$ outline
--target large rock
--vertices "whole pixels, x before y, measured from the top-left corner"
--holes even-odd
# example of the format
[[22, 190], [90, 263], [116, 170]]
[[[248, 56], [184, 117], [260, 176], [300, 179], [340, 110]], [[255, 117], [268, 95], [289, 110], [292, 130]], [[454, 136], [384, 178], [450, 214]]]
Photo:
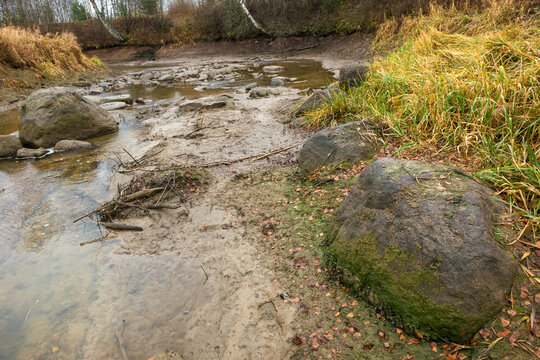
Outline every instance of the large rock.
[[19, 149], [23, 147], [19, 139], [16, 135], [0, 135], [0, 158], [14, 157]]
[[336, 96], [337, 92], [329, 89], [321, 89], [313, 92], [307, 97], [299, 101], [294, 107], [294, 115], [299, 116], [309, 111], [311, 111], [321, 107], [326, 103]]
[[414, 329], [456, 342], [466, 341], [498, 312], [505, 302], [505, 293], [511, 289], [517, 264], [497, 242], [494, 236], [495, 222], [501, 208], [500, 203], [489, 197], [489, 190], [455, 168], [408, 160], [385, 158], [376, 161], [366, 168], [337, 212], [337, 230], [327, 252], [334, 257], [339, 268], [344, 269], [343, 281], [362, 293], [372, 301], [388, 309], [410, 330]]
[[118, 129], [116, 122], [107, 112], [95, 104], [77, 94], [74, 90], [63, 87], [57, 87], [37, 91], [31, 94], [22, 108], [19, 136], [23, 145], [31, 147], [49, 147], [64, 139], [84, 139], [112, 132]]
[[358, 65], [356, 66], [350, 66], [344, 67], [339, 70], [339, 85], [342, 87], [353, 86], [357, 86], [361, 84], [365, 81], [366, 75], [370, 67], [366, 65]]
[[301, 149], [298, 156], [298, 163], [300, 168], [305, 171], [310, 173], [314, 170], [322, 166], [346, 162], [352, 162], [371, 159], [380, 148], [382, 144], [378, 139], [376, 135], [376, 128], [375, 124], [368, 120], [364, 120], [324, 129], [311, 136]]

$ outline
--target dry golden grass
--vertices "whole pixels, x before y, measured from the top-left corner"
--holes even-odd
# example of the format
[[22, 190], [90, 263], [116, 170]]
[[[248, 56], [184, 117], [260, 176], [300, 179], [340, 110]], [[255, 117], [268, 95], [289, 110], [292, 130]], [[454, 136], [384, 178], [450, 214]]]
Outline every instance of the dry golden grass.
[[65, 33], [58, 35], [49, 35], [43, 36], [36, 30], [28, 30], [10, 26], [0, 28], [0, 66], [4, 72], [10, 69], [25, 69], [34, 71], [37, 77], [52, 77], [54, 78], [63, 77], [71, 73], [85, 72], [91, 70], [96, 70], [104, 65], [96, 58], [90, 59], [83, 54], [75, 36], [70, 33]]

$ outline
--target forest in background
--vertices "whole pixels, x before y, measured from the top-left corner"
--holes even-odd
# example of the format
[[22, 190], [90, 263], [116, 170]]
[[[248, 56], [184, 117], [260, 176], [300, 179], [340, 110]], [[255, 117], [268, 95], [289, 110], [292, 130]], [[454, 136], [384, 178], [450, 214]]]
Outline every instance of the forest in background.
[[[119, 44], [96, 19], [96, 8], [125, 39], [128, 45], [145, 46], [156, 46], [173, 43], [184, 44], [208, 40], [239, 40], [260, 36], [261, 32], [254, 27], [242, 9], [240, 0], [19, 0], [0, 0], [0, 22], [4, 25], [14, 25], [29, 28], [38, 28], [42, 34], [72, 32], [84, 49], [111, 47]], [[374, 0], [244, 0], [245, 4], [252, 15], [271, 37], [345, 34], [374, 31], [377, 25], [389, 18], [402, 16], [427, 8], [429, 0], [378, 1]], [[465, 1], [440, 0], [440, 4], [475, 8], [488, 1], [475, 0]]]

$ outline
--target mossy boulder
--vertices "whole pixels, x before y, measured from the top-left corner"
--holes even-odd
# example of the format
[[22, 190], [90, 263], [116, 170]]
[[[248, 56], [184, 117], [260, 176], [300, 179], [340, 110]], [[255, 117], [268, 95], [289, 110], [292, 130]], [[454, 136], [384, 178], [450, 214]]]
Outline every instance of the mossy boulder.
[[22, 108], [19, 133], [19, 137], [23, 145], [33, 148], [54, 146], [59, 140], [72, 139], [81, 140], [116, 131], [118, 127], [116, 121], [103, 109], [94, 103], [82, 97], [72, 89], [63, 87], [55, 87], [36, 91], [29, 96]]
[[500, 310], [505, 301], [505, 293], [510, 290], [518, 265], [497, 241], [494, 235], [495, 223], [502, 209], [499, 202], [489, 196], [489, 190], [456, 168], [402, 159], [384, 158], [376, 161], [366, 168], [336, 213], [336, 230], [328, 250], [344, 274], [344, 281], [375, 303], [387, 309], [408, 329], [457, 342], [466, 341]]
[[316, 169], [324, 166], [346, 162], [353, 162], [371, 159], [381, 147], [382, 143], [377, 136], [377, 127], [372, 121], [366, 120], [362, 120], [324, 129], [311, 136], [301, 149], [298, 156], [298, 163], [301, 170], [310, 173]]

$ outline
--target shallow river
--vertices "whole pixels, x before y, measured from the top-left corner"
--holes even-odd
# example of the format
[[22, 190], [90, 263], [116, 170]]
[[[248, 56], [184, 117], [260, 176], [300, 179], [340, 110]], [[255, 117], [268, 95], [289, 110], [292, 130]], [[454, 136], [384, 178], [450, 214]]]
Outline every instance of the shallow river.
[[[115, 339], [102, 329], [110, 328], [113, 333], [122, 329], [122, 319], [129, 318], [140, 341], [130, 346], [130, 359], [145, 359], [158, 351], [175, 347], [176, 342], [190, 330], [184, 317], [210, 296], [200, 285], [200, 269], [177, 254], [142, 256], [113, 254], [122, 239], [110, 238], [104, 242], [84, 243], [101, 237], [98, 227], [90, 222], [78, 222], [74, 224], [73, 220], [111, 198], [117, 191], [110, 183], [114, 164], [113, 152], [122, 153], [122, 148], [136, 144], [144, 132], [135, 116], [141, 107], [111, 113], [120, 121], [118, 133], [90, 140], [96, 147], [84, 152], [51, 155], [39, 160], [0, 160], [0, 324], [0, 359], [44, 359], [121, 358]], [[129, 93], [134, 97], [158, 100], [185, 97], [189, 99], [227, 91], [254, 81], [251, 74], [245, 73], [233, 83], [200, 84], [185, 86], [123, 89], [113, 94]], [[296, 82], [288, 85], [301, 89], [308, 87], [316, 88], [329, 83], [331, 74], [314, 61], [287, 61], [276, 63], [287, 69], [281, 75], [299, 78]], [[8, 134], [18, 130], [19, 111], [0, 114], [0, 134]], [[255, 80], [261, 85], [269, 85], [269, 77]]]

